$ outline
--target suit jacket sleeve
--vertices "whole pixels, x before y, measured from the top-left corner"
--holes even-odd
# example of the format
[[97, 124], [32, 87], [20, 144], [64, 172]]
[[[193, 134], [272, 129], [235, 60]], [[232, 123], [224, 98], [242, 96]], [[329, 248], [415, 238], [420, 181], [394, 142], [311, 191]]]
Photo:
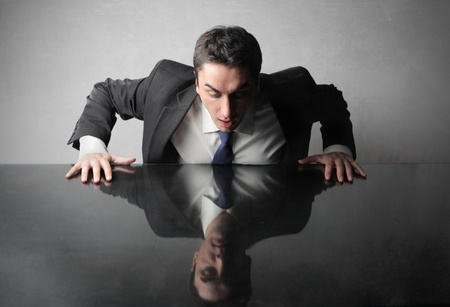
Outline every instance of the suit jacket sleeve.
[[315, 114], [315, 118], [321, 123], [321, 129], [323, 145], [323, 149], [324, 149], [332, 145], [339, 144], [347, 146], [353, 152], [353, 158], [356, 158], [356, 148], [354, 140], [352, 124], [350, 120], [350, 113], [347, 108], [347, 104], [343, 97], [342, 92], [337, 89], [334, 85], [318, 85], [315, 94], [316, 102], [313, 113]]
[[85, 135], [89, 135], [100, 138], [107, 146], [110, 140], [112, 130], [116, 122], [116, 113], [124, 120], [132, 118], [143, 120], [144, 114], [145, 100], [152, 81], [161, 62], [159, 62], [148, 77], [134, 80], [127, 79], [121, 80], [114, 80], [109, 78], [103, 82], [97, 83], [87, 98], [87, 102], [84, 109], [67, 144], [71, 144], [74, 148], [79, 149], [79, 138]]
[[275, 112], [282, 127], [288, 146], [288, 163], [297, 163], [298, 159], [306, 157], [308, 153], [311, 129], [312, 125], [316, 122], [320, 122], [323, 142], [323, 148], [336, 144], [340, 144], [346, 146], [352, 150], [354, 157], [356, 157], [356, 152], [350, 117], [346, 102], [343, 98], [342, 93], [332, 85], [317, 85], [307, 70], [302, 67], [294, 67], [269, 75], [261, 75], [261, 87], [272, 103]]

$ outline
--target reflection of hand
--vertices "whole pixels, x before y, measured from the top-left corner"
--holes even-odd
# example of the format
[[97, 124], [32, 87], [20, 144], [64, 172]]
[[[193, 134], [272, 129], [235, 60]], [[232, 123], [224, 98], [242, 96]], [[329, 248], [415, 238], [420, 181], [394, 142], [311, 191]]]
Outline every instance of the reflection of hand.
[[366, 173], [364, 171], [356, 162], [350, 155], [344, 153], [338, 152], [332, 152], [330, 153], [310, 156], [298, 161], [302, 165], [314, 163], [319, 163], [325, 165], [324, 176], [326, 180], [331, 180], [333, 170], [336, 169], [336, 174], [338, 182], [344, 182], [345, 176], [349, 182], [352, 182], [354, 177], [353, 170], [356, 170], [362, 177], [366, 177]]
[[87, 154], [79, 158], [75, 165], [72, 167], [66, 175], [66, 178], [70, 178], [76, 174], [81, 170], [81, 182], [88, 182], [88, 176], [91, 169], [92, 171], [92, 179], [94, 183], [99, 183], [101, 179], [101, 171], [103, 170], [106, 181], [112, 181], [112, 171], [111, 164], [115, 164], [124, 166], [128, 166], [133, 163], [137, 159], [133, 158], [127, 158], [101, 153], [94, 153], [92, 154]]

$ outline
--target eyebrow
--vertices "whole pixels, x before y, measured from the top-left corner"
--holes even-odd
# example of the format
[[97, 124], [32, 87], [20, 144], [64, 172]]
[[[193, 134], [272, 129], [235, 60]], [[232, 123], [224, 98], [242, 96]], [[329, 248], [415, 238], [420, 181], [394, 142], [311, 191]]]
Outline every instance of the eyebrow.
[[[242, 90], [245, 88], [250, 86], [250, 85], [247, 80], [246, 82], [245, 82], [238, 87], [238, 88], [234, 90], [231, 94], [233, 94]], [[211, 85], [207, 83], [206, 82], [205, 86], [218, 93], [222, 93], [217, 89], [215, 88]]]

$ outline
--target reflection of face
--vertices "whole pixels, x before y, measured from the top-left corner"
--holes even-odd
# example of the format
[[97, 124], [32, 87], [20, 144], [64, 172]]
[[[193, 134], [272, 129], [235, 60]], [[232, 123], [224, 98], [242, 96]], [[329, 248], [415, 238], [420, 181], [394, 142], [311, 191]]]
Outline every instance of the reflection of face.
[[240, 66], [228, 67], [222, 64], [208, 63], [204, 63], [197, 72], [197, 92], [200, 97], [202, 102], [207, 109], [211, 117], [218, 129], [225, 132], [229, 132], [237, 128], [241, 122], [248, 108], [254, 99], [258, 91], [258, 82], [250, 74], [248, 67], [244, 66]]
[[231, 215], [222, 212], [206, 229], [205, 239], [200, 247], [199, 251], [194, 254], [192, 270], [195, 270], [194, 275], [194, 284], [198, 291], [199, 296], [204, 300], [214, 302], [226, 299], [230, 294], [230, 286], [229, 277], [233, 275], [236, 271], [241, 269], [245, 258], [245, 250], [239, 245], [239, 226]]

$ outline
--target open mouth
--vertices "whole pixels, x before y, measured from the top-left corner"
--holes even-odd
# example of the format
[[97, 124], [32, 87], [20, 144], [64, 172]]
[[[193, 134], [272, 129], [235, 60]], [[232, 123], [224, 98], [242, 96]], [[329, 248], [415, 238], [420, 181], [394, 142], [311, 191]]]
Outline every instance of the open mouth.
[[225, 128], [231, 128], [233, 126], [234, 122], [235, 121], [231, 120], [226, 121], [222, 120], [219, 119], [221, 126]]

